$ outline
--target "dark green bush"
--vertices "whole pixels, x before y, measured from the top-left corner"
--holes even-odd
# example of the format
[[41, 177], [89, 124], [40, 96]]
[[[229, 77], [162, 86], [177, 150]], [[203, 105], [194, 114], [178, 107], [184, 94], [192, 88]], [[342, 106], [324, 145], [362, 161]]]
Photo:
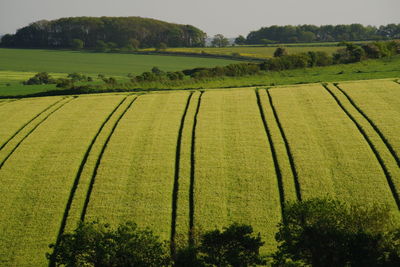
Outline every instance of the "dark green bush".
[[35, 75], [35, 76], [22, 83], [25, 85], [34, 85], [49, 84], [53, 84], [57, 82], [46, 72], [41, 72], [36, 74]]
[[60, 241], [57, 245], [52, 244], [53, 253], [46, 255], [56, 266], [72, 266], [77, 267], [82, 266], [120, 266], [151, 267], [170, 266], [170, 260], [167, 251], [166, 244], [159, 241], [158, 237], [153, 235], [150, 230], [140, 230], [135, 223], [129, 222], [119, 225], [117, 229], [113, 229], [107, 224], [96, 222], [89, 223], [80, 223], [77, 229], [72, 233], [66, 233], [61, 236]]
[[279, 230], [275, 237], [278, 242], [278, 250], [274, 255], [274, 266], [287, 266], [286, 262], [301, 262], [314, 267], [337, 266], [400, 266], [400, 233], [393, 223], [390, 209], [386, 206], [376, 206], [368, 207], [347, 205], [337, 200], [325, 199], [310, 199], [302, 202], [287, 203], [284, 210], [283, 222], [279, 226]]

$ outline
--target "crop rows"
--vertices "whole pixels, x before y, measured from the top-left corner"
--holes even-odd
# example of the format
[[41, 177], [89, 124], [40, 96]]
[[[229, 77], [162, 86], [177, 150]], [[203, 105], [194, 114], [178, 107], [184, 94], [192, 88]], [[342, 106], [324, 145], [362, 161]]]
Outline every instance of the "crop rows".
[[400, 85], [390, 81], [378, 81], [320, 85], [308, 85], [263, 89], [208, 90], [204, 91], [153, 93], [142, 95], [119, 94], [102, 96], [58, 97], [19, 100], [0, 105], [0, 172], [2, 212], [0, 216], [0, 248], [0, 261], [0, 265], [46, 265], [45, 254], [48, 244], [56, 242], [62, 233], [72, 230], [80, 220], [100, 219], [114, 225], [129, 220], [151, 229], [164, 240], [170, 240], [173, 253], [175, 248], [197, 240], [199, 233], [235, 222], [251, 224], [266, 242], [262, 252], [272, 252], [275, 246], [274, 235], [286, 201], [304, 199], [317, 196], [331, 196], [353, 203], [384, 203], [396, 210], [400, 185], [399, 151]]
[[54, 242], [57, 235], [75, 174], [84, 154], [85, 149], [96, 132], [104, 118], [109, 113], [120, 97], [112, 96], [108, 97], [81, 97], [73, 100], [51, 115], [36, 129], [28, 136], [2, 167], [0, 173], [0, 180], [2, 185], [0, 189], [0, 203], [2, 203], [2, 211], [0, 217], [1, 248], [0, 259], [5, 260], [4, 265], [25, 266], [23, 265], [39, 266], [45, 262], [44, 253], [49, 243]]
[[354, 123], [347, 116], [326, 89], [319, 85], [309, 85], [289, 88], [270, 89], [270, 94], [274, 100], [276, 108], [286, 134], [298, 175], [302, 196], [306, 198], [317, 196], [326, 196], [337, 197], [348, 202], [376, 202], [385, 203], [395, 207], [395, 202], [386, 181], [385, 174], [372, 151]]
[[239, 90], [237, 91], [211, 91], [204, 93], [197, 121], [195, 146], [194, 191], [194, 226], [200, 230], [204, 230], [225, 225], [232, 222], [251, 223], [256, 231], [262, 232], [264, 238], [267, 242], [266, 248], [271, 248], [273, 244], [273, 230], [281, 217], [280, 199], [277, 179], [269, 144], [256, 102], [256, 96], [252, 90]]

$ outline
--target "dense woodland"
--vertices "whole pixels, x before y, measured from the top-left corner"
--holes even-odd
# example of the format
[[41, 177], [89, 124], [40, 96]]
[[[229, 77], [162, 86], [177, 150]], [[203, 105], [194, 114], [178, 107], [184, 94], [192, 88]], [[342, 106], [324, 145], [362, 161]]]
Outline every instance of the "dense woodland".
[[205, 38], [205, 33], [197, 28], [190, 25], [182, 25], [170, 23], [152, 19], [137, 17], [71, 17], [51, 21], [43, 20], [35, 22], [18, 30], [14, 35], [8, 34], [2, 37], [1, 41], [1, 45], [7, 47], [40, 48], [69, 48], [73, 47], [84, 48], [100, 48], [105, 46], [119, 48], [127, 47], [131, 48], [148, 47], [155, 47], [161, 44], [171, 47], [183, 46], [188, 47], [204, 46]]
[[309, 25], [305, 25], [293, 26], [289, 25], [285, 26], [277, 26], [263, 27], [257, 31], [253, 31], [248, 34], [247, 38], [239, 37], [238, 40], [246, 44], [265, 44], [277, 42], [278, 43], [314, 42], [329, 42], [375, 40], [398, 39], [400, 38], [400, 24], [389, 24], [385, 26], [376, 27], [374, 26], [364, 26], [360, 24], [353, 24], [349, 25], [325, 25], [321, 26]]

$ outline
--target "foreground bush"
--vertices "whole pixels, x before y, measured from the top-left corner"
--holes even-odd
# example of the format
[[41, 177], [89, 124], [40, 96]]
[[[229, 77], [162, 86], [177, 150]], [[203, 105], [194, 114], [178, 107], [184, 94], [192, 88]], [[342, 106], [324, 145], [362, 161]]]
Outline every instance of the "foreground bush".
[[96, 222], [89, 223], [81, 223], [73, 233], [62, 234], [58, 245], [49, 245], [54, 249], [52, 254], [48, 254], [47, 258], [57, 266], [126, 266], [149, 267], [170, 266], [169, 257], [167, 253], [166, 244], [159, 241], [158, 237], [154, 236], [151, 231], [138, 229], [136, 223], [128, 222], [121, 225], [116, 229], [109, 228], [109, 225]]
[[311, 266], [315, 267], [338, 266], [400, 266], [400, 230], [393, 225], [390, 211], [388, 207], [376, 206], [371, 207], [349, 206], [339, 201], [326, 199], [311, 199], [303, 202], [289, 203], [285, 208], [283, 221], [279, 226], [279, 230], [275, 238], [279, 242], [278, 251], [274, 254], [275, 266]]
[[207, 232], [201, 235], [199, 244], [190, 246], [182, 249], [178, 251], [175, 261], [175, 267], [187, 267], [191, 266], [195, 267], [208, 266], [229, 267], [227, 266], [238, 267], [266, 265], [265, 259], [259, 254], [259, 250], [264, 244], [259, 233], [258, 235], [254, 234], [251, 226], [247, 225], [234, 223], [221, 231], [217, 229], [212, 231]]

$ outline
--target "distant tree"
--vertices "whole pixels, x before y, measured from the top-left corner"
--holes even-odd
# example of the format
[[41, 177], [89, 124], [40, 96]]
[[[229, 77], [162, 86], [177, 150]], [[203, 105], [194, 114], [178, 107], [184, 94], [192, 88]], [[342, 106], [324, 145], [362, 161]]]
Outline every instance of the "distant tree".
[[108, 47], [107, 43], [106, 43], [102, 40], [98, 40], [96, 43], [96, 50], [102, 52], [103, 52], [107, 51]]
[[107, 224], [96, 222], [89, 223], [80, 223], [78, 227], [71, 233], [65, 233], [61, 236], [59, 244], [55, 245], [51, 243], [50, 247], [54, 249], [51, 254], [47, 254], [47, 258], [53, 262], [56, 266], [72, 266], [76, 267], [91, 266], [97, 267], [106, 266], [122, 266], [149, 267], [170, 266], [170, 261], [167, 252], [165, 244], [160, 242], [156, 236], [149, 230], [140, 230], [135, 223], [129, 222], [119, 225], [117, 229], [113, 229]]
[[159, 43], [156, 47], [156, 51], [165, 51], [167, 49], [167, 45], [163, 42]]
[[84, 45], [84, 42], [82, 40], [78, 39], [73, 39], [71, 42], [71, 46], [74, 50], [78, 50], [83, 49]]
[[288, 54], [287, 53], [287, 52], [285, 48], [283, 47], [279, 47], [275, 50], [274, 55], [274, 57], [281, 57]]
[[13, 47], [15, 44], [15, 39], [14, 41], [15, 36], [10, 34], [4, 34], [6, 35], [2, 36], [1, 40], [0, 45], [4, 47]]
[[118, 48], [118, 47], [117, 43], [113, 42], [107, 42], [107, 47], [112, 50]]
[[235, 44], [239, 45], [243, 45], [246, 44], [246, 38], [244, 36], [240, 35], [235, 39]]
[[165, 74], [160, 68], [155, 66], [156, 67], [153, 67], [151, 71], [152, 73], [157, 75], [161, 75]]
[[131, 45], [134, 50], [138, 50], [140, 46], [140, 41], [136, 39], [131, 38], [130, 40], [129, 38], [129, 45]]
[[88, 78], [84, 75], [79, 73], [74, 72], [76, 73], [71, 73], [66, 76], [71, 79], [73, 82], [80, 81], [86, 81], [87, 79]]
[[298, 37], [301, 42], [312, 42], [316, 40], [317, 39], [315, 34], [313, 32], [307, 31], [302, 31], [301, 33], [300, 31], [299, 37]]
[[57, 82], [46, 72], [42, 72], [35, 74], [35, 75], [26, 81], [23, 82], [24, 85], [35, 85], [48, 84], [52, 84]]
[[366, 44], [365, 43], [362, 47], [365, 53], [368, 58], [380, 58], [382, 55], [379, 48], [376, 44], [370, 43]]
[[274, 44], [275, 42], [271, 40], [263, 38], [260, 43], [264, 45]]
[[215, 35], [211, 43], [213, 45], [211, 46], [220, 47], [225, 47], [229, 45], [229, 40], [226, 38], [221, 34], [216, 34], [218, 35]]
[[274, 256], [274, 266], [295, 266], [287, 263], [292, 262], [302, 263], [302, 266], [324, 267], [329, 266], [399, 266], [400, 260], [400, 231], [393, 226], [390, 208], [386, 206], [374, 206], [370, 207], [356, 206], [350, 206], [336, 200], [326, 199], [311, 199], [300, 202], [293, 202], [285, 205], [283, 221], [279, 225], [279, 230], [276, 236], [278, 243], [278, 249]]

